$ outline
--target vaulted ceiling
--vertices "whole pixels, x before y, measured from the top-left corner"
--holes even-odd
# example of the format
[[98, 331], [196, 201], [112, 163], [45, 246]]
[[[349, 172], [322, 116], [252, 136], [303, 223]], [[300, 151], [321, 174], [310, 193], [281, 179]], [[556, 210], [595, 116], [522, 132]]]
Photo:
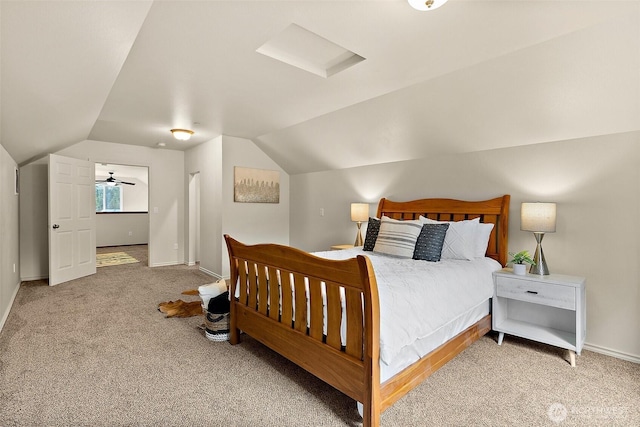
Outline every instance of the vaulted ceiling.
[[[417, 12], [405, 0], [339, 1], [6, 1], [0, 1], [0, 142], [19, 164], [87, 139], [170, 149], [185, 149], [223, 134], [251, 139], [289, 173], [294, 174], [427, 157], [434, 154], [466, 152], [640, 130], [640, 1], [531, 1], [451, 0], [436, 11]], [[326, 78], [256, 52], [264, 43], [275, 38], [293, 24], [356, 54], [365, 59]], [[188, 143], [179, 143], [171, 138], [170, 128], [189, 128], [196, 132]]]

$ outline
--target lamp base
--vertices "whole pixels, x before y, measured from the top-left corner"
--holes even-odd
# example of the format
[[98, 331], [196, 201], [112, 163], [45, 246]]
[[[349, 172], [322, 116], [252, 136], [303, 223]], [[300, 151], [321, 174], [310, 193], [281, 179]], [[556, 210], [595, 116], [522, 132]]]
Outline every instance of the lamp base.
[[362, 224], [359, 220], [357, 223], [358, 232], [357, 230], [357, 235], [355, 240], [354, 247], [364, 246], [363, 245], [363, 241], [361, 231], [361, 224]]
[[537, 243], [536, 250], [534, 255], [534, 259], [535, 264], [530, 267], [529, 273], [533, 274], [544, 275], [549, 275], [550, 273], [546, 261], [542, 248], [541, 243], [545, 233], [539, 233], [535, 232], [534, 235], [536, 239]]

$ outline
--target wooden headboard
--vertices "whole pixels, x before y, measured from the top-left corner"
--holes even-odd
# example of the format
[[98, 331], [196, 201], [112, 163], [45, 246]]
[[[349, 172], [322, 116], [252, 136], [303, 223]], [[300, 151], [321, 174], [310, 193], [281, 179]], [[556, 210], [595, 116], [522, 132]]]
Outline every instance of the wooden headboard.
[[508, 246], [508, 224], [510, 195], [506, 195], [494, 199], [482, 201], [465, 201], [439, 198], [429, 199], [422, 199], [404, 202], [396, 202], [383, 198], [379, 202], [377, 213], [378, 219], [384, 215], [391, 218], [408, 220], [417, 219], [421, 215], [434, 220], [445, 221], [457, 221], [478, 218], [484, 223], [493, 223], [494, 227], [491, 234], [486, 255], [498, 261], [501, 265], [506, 266]]

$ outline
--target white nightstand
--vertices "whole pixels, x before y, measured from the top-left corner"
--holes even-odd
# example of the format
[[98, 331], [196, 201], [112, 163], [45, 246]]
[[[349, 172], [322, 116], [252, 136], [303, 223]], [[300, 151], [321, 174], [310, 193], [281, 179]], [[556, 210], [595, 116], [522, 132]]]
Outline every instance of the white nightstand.
[[504, 269], [494, 273], [494, 295], [492, 309], [492, 328], [499, 333], [498, 344], [501, 345], [505, 333], [564, 348], [569, 350], [571, 367], [575, 367], [575, 354], [580, 354], [585, 341], [586, 327], [586, 280], [582, 277], [555, 274], [545, 275], [527, 274], [523, 276], [513, 274], [512, 269]]

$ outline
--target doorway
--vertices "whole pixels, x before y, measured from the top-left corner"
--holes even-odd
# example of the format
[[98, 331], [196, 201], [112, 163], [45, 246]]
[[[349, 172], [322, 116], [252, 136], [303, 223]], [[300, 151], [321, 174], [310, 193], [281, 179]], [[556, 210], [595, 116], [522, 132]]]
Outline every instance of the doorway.
[[194, 266], [200, 262], [200, 229], [201, 231], [200, 222], [200, 172], [196, 172], [189, 175], [189, 231], [188, 260], [187, 265]]
[[137, 246], [146, 248], [147, 253], [145, 257], [147, 266], [149, 258], [148, 249], [151, 245], [149, 213], [149, 171], [147, 166], [138, 166], [107, 163], [95, 163], [96, 209], [96, 248], [128, 246]]

